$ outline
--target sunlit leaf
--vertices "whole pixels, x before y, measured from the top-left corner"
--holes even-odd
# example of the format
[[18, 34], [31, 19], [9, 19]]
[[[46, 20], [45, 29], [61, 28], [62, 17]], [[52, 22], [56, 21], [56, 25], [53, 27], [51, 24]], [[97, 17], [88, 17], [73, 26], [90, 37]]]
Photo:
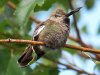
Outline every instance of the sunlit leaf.
[[33, 10], [36, 4], [41, 5], [42, 5], [42, 4], [44, 0], [41, 1], [37, 0], [22, 0], [19, 4], [15, 12], [16, 17], [18, 22], [18, 24], [22, 26], [27, 24], [30, 14], [31, 16], [32, 10], [32, 8]]
[[35, 8], [36, 4], [40, 5], [41, 6], [44, 2], [44, 0], [40, 1], [41, 0], [22, 0], [19, 4], [14, 14], [16, 15], [16, 22], [17, 20], [19, 27], [20, 25], [21, 34], [25, 35], [27, 32], [28, 31], [31, 29], [31, 25], [30, 27], [31, 23], [29, 20], [30, 20], [29, 17], [32, 13], [34, 11], [31, 11]]
[[22, 0], [19, 4], [14, 14], [16, 15], [16, 19], [18, 23], [18, 25], [23, 26], [25, 26], [27, 23], [31, 12], [35, 5], [34, 6], [35, 0]]

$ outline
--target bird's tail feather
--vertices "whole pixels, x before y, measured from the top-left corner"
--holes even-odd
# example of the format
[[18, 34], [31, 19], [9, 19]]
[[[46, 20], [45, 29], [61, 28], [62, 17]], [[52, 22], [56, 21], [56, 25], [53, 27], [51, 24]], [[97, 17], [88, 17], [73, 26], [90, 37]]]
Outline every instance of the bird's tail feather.
[[21, 67], [24, 67], [28, 65], [33, 61], [36, 61], [37, 57], [37, 55], [34, 50], [32, 46], [33, 45], [28, 45], [28, 46], [23, 53], [18, 60], [18, 64], [19, 63]]
[[39, 51], [41, 50], [36, 46], [35, 45], [34, 49], [32, 45], [28, 45], [28, 48], [27, 46], [25, 50], [18, 60], [19, 65], [22, 67], [24, 67], [30, 64], [31, 64], [37, 60], [42, 56], [44, 55], [44, 52], [43, 51]]

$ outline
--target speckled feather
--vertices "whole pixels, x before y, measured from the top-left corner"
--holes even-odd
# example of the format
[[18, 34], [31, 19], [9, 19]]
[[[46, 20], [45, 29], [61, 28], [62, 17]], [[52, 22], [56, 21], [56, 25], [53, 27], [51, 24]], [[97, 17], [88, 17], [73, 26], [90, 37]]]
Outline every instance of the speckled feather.
[[45, 26], [38, 35], [33, 37], [35, 41], [39, 41], [46, 42], [46, 46], [50, 48], [60, 48], [61, 47], [66, 43], [68, 35], [69, 35], [70, 27], [70, 21], [68, 17], [66, 17], [66, 13], [61, 9], [57, 9], [59, 10], [55, 10], [57, 11], [55, 12], [51, 15], [49, 19], [42, 23], [37, 27], [35, 31], [39, 30], [39, 29], [41, 26]]
[[38, 40], [44, 42], [46, 42], [46, 46], [52, 48], [59, 48], [63, 46], [66, 42], [67, 38], [69, 34], [69, 29], [66, 25], [68, 24], [64, 23], [59, 23], [49, 19], [50, 20], [48, 20], [44, 23], [45, 27], [40, 33], [38, 37]]
[[[66, 17], [66, 13], [61, 9], [57, 9], [53, 14], [51, 14], [50, 18], [47, 20], [38, 25], [35, 30], [33, 34], [32, 40], [35, 41], [41, 41], [46, 43], [46, 46], [38, 46], [40, 45], [36, 46], [38, 45], [35, 46], [29, 45], [26, 49], [24, 53], [22, 55], [18, 60], [18, 63], [21, 64], [19, 65], [23, 67], [28, 65], [31, 61], [33, 58], [35, 62], [37, 60], [38, 59], [45, 54], [45, 50], [46, 52], [48, 47], [49, 49], [53, 50], [54, 49], [58, 49], [62, 47], [64, 47], [62, 46], [66, 43], [68, 35], [69, 35], [70, 27], [70, 21], [68, 17]], [[37, 56], [36, 55], [32, 55], [33, 50], [35, 53], [36, 51]], [[36, 58], [37, 57], [37, 59]]]

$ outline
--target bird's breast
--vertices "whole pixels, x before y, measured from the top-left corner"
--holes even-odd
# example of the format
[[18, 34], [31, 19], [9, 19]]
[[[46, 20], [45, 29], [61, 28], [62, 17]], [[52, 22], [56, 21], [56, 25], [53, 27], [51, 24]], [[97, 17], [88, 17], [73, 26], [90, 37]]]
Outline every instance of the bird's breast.
[[59, 48], [63, 46], [66, 42], [68, 34], [66, 31], [67, 31], [67, 27], [66, 29], [62, 29], [61, 27], [56, 27], [56, 25], [52, 25], [49, 27], [45, 27], [44, 30], [43, 29], [39, 35], [39, 41], [41, 41], [45, 42], [47, 47], [54, 48]]

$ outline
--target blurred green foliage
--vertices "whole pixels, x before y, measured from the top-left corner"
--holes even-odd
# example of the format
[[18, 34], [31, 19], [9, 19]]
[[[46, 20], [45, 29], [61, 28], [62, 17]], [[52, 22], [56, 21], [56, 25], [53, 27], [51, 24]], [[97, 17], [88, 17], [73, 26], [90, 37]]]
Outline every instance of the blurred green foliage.
[[88, 26], [84, 25], [81, 30], [82, 32], [88, 34], [87, 27]]
[[[29, 20], [29, 16], [36, 12], [43, 10], [48, 10], [54, 4], [60, 5], [67, 10], [71, 9], [69, 7], [68, 0], [9, 0], [11, 1], [16, 5], [16, 10], [7, 5], [8, 1], [8, 0], [0, 0], [0, 39], [14, 38], [15, 39], [31, 39], [31, 35], [30, 37], [29, 33], [31, 29], [32, 21]], [[23, 68], [19, 67], [18, 63], [17, 65], [17, 60], [20, 55], [24, 49], [26, 45], [20, 44], [9, 44], [4, 43], [0, 44], [0, 75], [58, 75], [59, 71], [57, 65], [57, 63], [51, 63], [55, 66], [51, 66], [50, 63], [52, 61], [42, 61], [42, 64], [39, 64], [33, 69], [28, 66], [29, 67]], [[53, 52], [47, 53], [46, 57], [55, 61], [59, 61], [58, 60], [61, 56], [61, 51], [55, 52], [57, 51]], [[85, 3], [87, 8], [90, 9], [93, 7], [95, 0], [86, 0]], [[66, 48], [62, 48], [66, 51], [72, 54], [76, 54], [76, 51]], [[87, 33], [87, 28], [85, 25], [82, 29], [83, 32]], [[80, 19], [80, 12], [77, 16], [77, 19]], [[75, 0], [73, 4], [76, 2], [78, 1], [76, 0]], [[48, 63], [46, 66], [45, 63]], [[100, 70], [100, 66], [99, 64], [99, 68]], [[100, 33], [100, 31], [97, 32]]]
[[97, 31], [97, 34], [100, 34], [100, 24]]
[[86, 0], [85, 2], [87, 9], [90, 9], [94, 6], [95, 0]]

